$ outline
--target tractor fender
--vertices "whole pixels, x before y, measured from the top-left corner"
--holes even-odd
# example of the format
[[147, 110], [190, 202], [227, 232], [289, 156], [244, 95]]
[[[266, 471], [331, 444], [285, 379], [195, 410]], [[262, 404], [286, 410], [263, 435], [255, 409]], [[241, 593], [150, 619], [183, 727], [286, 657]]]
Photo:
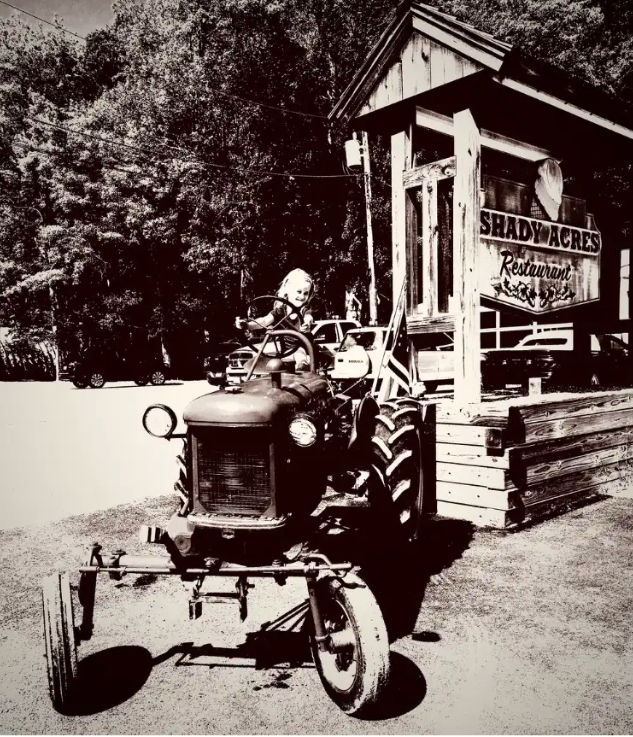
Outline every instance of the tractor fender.
[[374, 421], [380, 410], [377, 401], [370, 395], [366, 395], [361, 401], [355, 414], [349, 440], [348, 451], [355, 451], [362, 450], [363, 446], [369, 444], [373, 433]]

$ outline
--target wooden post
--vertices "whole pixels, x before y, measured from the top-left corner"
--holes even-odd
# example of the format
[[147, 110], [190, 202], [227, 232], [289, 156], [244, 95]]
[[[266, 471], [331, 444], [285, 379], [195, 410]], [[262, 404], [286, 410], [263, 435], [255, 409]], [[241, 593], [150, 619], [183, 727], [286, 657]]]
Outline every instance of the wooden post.
[[454, 283], [454, 299], [456, 308], [455, 323], [455, 402], [462, 405], [481, 402], [480, 318], [479, 313], [480, 302], [477, 267], [479, 251], [480, 207], [479, 195], [480, 187], [480, 159], [481, 155], [479, 131], [469, 109], [454, 114], [454, 141], [456, 161], [456, 172], [454, 184], [453, 213]]
[[376, 285], [372, 219], [371, 208], [372, 193], [371, 190], [371, 175], [368, 136], [367, 131], [362, 131], [362, 155], [364, 174], [364, 181], [366, 214], [368, 264], [370, 277], [368, 294], [369, 298], [369, 325], [378, 325], [377, 304], [377, 294]]
[[392, 198], [392, 300], [394, 307], [397, 303], [400, 288], [407, 273], [406, 232], [406, 200], [407, 196], [403, 181], [403, 172], [411, 167], [412, 156], [411, 151], [411, 140], [412, 136], [410, 132], [402, 131], [391, 136], [391, 176]]
[[422, 183], [422, 263], [423, 275], [422, 279], [423, 289], [424, 315], [429, 316], [436, 316], [438, 311], [438, 232], [437, 181], [430, 179]]

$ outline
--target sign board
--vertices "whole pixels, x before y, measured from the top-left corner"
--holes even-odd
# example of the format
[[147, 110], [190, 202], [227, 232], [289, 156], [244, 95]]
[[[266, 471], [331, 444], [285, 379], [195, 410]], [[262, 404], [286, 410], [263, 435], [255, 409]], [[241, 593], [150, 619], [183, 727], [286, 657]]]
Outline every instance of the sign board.
[[502, 303], [538, 314], [599, 300], [600, 257], [602, 248], [601, 236], [598, 231], [482, 208], [480, 222], [481, 251], [479, 269], [481, 295]]

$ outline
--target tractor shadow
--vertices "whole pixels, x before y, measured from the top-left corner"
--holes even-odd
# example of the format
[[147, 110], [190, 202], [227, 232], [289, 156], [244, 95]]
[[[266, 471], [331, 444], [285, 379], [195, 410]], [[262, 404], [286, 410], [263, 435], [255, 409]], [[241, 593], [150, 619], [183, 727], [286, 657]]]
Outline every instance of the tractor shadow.
[[106, 711], [123, 703], [136, 694], [143, 686], [150, 676], [154, 663], [151, 653], [143, 647], [135, 646], [118, 646], [94, 653], [79, 661], [77, 677], [73, 684], [66, 704], [62, 713], [68, 716], [86, 716]]
[[361, 575], [371, 588], [382, 610], [391, 642], [411, 635], [415, 640], [431, 642], [440, 640], [440, 636], [435, 633], [428, 632], [413, 634], [430, 579], [452, 565], [469, 548], [475, 530], [471, 523], [459, 520], [436, 518], [425, 523], [418, 540], [408, 543], [384, 541], [384, 545], [377, 545], [375, 539], [365, 548], [361, 557]]

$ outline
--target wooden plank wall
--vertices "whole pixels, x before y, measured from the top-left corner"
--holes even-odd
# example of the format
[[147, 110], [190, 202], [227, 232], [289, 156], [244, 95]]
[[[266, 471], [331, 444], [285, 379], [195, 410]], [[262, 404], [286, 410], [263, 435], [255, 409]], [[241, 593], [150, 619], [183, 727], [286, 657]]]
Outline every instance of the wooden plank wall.
[[633, 389], [589, 394], [554, 394], [486, 402], [460, 408], [450, 402], [438, 404], [436, 423], [436, 489], [438, 514], [470, 521], [479, 526], [506, 528], [544, 518], [598, 495], [614, 494], [633, 488]]

